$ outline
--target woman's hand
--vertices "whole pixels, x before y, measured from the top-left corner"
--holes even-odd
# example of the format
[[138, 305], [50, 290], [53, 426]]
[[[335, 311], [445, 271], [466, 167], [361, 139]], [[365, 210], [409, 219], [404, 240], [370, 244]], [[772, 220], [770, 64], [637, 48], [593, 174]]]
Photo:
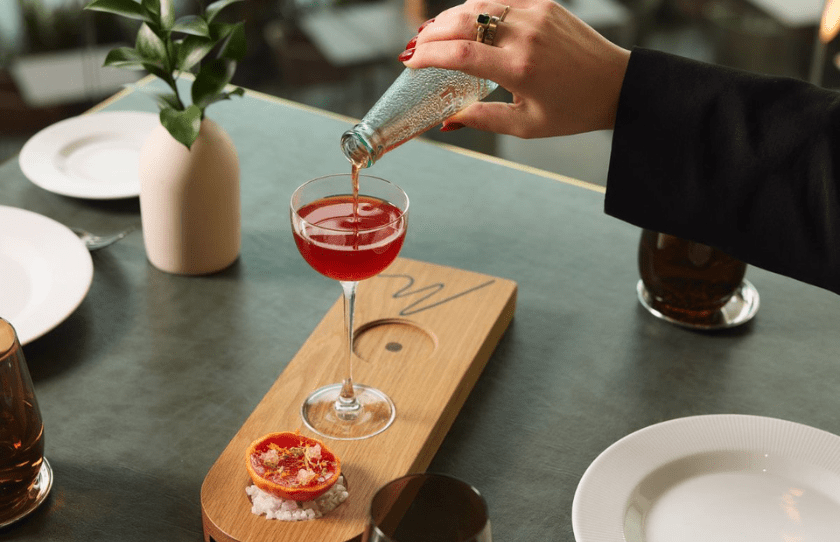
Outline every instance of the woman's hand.
[[417, 37], [411, 41], [400, 59], [409, 68], [437, 67], [457, 70], [495, 81], [513, 94], [513, 103], [481, 102], [472, 105], [447, 121], [443, 129], [465, 126], [527, 138], [566, 135], [613, 127], [621, 88], [630, 53], [610, 42], [553, 0], [510, 0], [510, 8], [503, 22], [499, 22], [493, 46], [476, 41], [476, 17], [483, 12], [500, 17], [507, 4], [484, 0], [467, 0], [464, 4], [445, 11], [423, 26]]

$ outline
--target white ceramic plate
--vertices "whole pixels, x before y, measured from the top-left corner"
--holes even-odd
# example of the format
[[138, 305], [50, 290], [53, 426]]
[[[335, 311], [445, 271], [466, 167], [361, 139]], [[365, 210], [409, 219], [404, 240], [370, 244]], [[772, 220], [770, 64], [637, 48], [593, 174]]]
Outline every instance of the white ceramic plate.
[[93, 275], [93, 266], [90, 254], [79, 238], [65, 226], [51, 219], [30, 211], [0, 205], [0, 316], [9, 321], [16, 330], [21, 344], [26, 344], [51, 330], [66, 319], [80, 304], [89, 290]]
[[574, 534], [577, 542], [803, 542], [837, 540], [840, 532], [840, 437], [811, 427], [778, 419], [741, 415], [712, 415], [677, 419], [644, 428], [618, 441], [597, 457], [582, 477], [574, 497], [572, 515]]
[[115, 199], [139, 196], [138, 160], [140, 148], [150, 132], [159, 122], [158, 114], [142, 112], [99, 112], [63, 120], [40, 131], [27, 141], [20, 152], [19, 159], [21, 170], [33, 183], [49, 191], [68, 196], [90, 199]]

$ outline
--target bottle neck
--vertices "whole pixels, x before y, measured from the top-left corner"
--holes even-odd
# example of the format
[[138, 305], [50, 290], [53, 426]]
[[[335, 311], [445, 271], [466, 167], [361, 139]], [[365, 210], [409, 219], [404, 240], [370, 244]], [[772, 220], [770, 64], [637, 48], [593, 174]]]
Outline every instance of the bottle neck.
[[364, 123], [359, 123], [342, 135], [340, 144], [343, 152], [350, 162], [362, 168], [366, 168], [371, 166], [376, 162], [383, 152], [384, 146], [378, 143], [379, 138], [375, 130]]

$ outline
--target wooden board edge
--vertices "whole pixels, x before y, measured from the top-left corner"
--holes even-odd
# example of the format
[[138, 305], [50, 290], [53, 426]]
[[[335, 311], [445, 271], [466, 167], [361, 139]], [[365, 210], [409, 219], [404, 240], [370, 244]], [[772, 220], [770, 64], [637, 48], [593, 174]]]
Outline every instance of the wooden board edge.
[[[513, 280], [497, 277], [492, 277], [508, 286], [505, 290], [507, 298], [499, 315], [484, 340], [479, 346], [473, 362], [469, 367], [462, 381], [447, 403], [439, 420], [420, 449], [408, 472], [420, 472], [425, 471], [450, 429], [505, 332], [514, 318], [519, 286]], [[200, 497], [204, 542], [240, 542], [228, 534], [208, 516], [205, 505], [206, 486], [217, 468], [224, 452], [230, 444], [229, 443], [207, 472], [201, 486]], [[271, 392], [273, 384], [256, 404], [260, 405]], [[361, 535], [357, 535], [347, 542], [359, 542]], [[435, 264], [431, 264], [440, 267], [448, 267]], [[230, 438], [235, 438], [236, 434]]]
[[512, 321], [515, 313], [518, 290], [517, 283], [509, 281], [512, 285], [510, 295], [496, 322], [480, 347], [476, 360], [469, 369], [467, 377], [459, 387], [458, 392], [452, 395], [449, 402], [444, 409], [444, 413], [450, 413], [448, 419], [442, 419], [436, 426], [423, 446], [411, 468], [411, 472], [424, 472], [442, 443], [479, 378], [499, 342]]

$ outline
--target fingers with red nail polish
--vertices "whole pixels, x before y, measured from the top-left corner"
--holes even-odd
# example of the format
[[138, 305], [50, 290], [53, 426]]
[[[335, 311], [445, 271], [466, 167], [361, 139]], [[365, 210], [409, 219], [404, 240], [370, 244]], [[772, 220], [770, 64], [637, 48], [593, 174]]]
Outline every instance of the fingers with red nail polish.
[[398, 61], [404, 62], [408, 60], [413, 56], [418, 36], [414, 36], [407, 44], [404, 51], [398, 56]]
[[418, 29], [418, 35], [416, 35], [410, 40], [406, 46], [405, 51], [401, 53], [398, 57], [398, 61], [404, 62], [408, 60], [413, 56], [417, 41], [420, 32], [436, 19], [432, 18], [424, 22]]
[[414, 48], [409, 48], [411, 49], [407, 49], [401, 53], [398, 57], [399, 62], [404, 62], [408, 60], [413, 56], [414, 52]]
[[448, 132], [460, 129], [465, 127], [465, 125], [461, 123], [457, 122], [452, 122], [444, 121], [440, 129], [441, 132]]

